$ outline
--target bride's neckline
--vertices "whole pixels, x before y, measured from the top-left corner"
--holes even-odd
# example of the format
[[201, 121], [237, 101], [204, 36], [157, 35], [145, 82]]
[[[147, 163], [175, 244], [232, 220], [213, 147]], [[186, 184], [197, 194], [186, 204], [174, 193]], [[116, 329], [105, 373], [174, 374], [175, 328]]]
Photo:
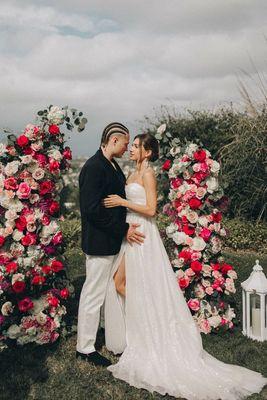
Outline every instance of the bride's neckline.
[[143, 188], [144, 189], [145, 189], [143, 185], [137, 182], [131, 182], [125, 185], [126, 187], [130, 185], [135, 184]]

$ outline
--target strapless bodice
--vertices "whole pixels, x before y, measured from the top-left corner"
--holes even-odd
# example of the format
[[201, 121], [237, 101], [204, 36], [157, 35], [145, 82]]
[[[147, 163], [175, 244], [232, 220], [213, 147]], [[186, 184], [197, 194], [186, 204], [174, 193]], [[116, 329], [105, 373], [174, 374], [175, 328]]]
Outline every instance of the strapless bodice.
[[136, 182], [132, 182], [132, 183], [127, 184], [125, 188], [126, 196], [127, 200], [134, 202], [132, 203], [141, 204], [146, 204], [146, 193], [144, 187], [140, 184]]

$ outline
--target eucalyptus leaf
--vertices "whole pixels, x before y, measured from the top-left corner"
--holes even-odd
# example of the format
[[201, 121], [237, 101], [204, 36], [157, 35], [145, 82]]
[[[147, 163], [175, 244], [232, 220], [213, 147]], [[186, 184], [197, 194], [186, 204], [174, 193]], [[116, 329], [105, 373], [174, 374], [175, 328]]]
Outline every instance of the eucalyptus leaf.
[[87, 117], [86, 119], [85, 117], [81, 119], [81, 121], [84, 125], [85, 124], [88, 122]]
[[77, 117], [74, 121], [75, 126], [76, 125], [79, 125], [80, 123], [80, 119], [78, 118]]

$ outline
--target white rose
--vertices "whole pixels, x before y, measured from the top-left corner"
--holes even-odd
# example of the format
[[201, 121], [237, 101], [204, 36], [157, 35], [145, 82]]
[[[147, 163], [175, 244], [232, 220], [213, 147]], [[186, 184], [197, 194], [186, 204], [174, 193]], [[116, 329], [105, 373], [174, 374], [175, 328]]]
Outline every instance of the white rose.
[[193, 250], [198, 251], [203, 251], [206, 246], [206, 244], [204, 240], [200, 237], [195, 237], [194, 239], [193, 237], [192, 245], [190, 246]]
[[219, 326], [221, 322], [221, 317], [218, 315], [214, 315], [216, 316], [209, 317], [208, 320], [209, 324], [213, 327], [215, 328]]
[[213, 193], [214, 191], [218, 189], [218, 182], [217, 178], [213, 177], [209, 177], [206, 182], [207, 186], [207, 190], [209, 193]]
[[225, 315], [228, 321], [231, 321], [234, 317], [235, 319], [236, 313], [235, 315], [234, 309], [229, 306], [225, 313]]
[[12, 278], [12, 286], [15, 282], [20, 281], [24, 281], [25, 276], [21, 273], [17, 273], [13, 275]]
[[9, 163], [8, 163], [5, 168], [4, 171], [5, 169], [5, 174], [8, 176], [13, 176], [18, 170], [20, 163], [19, 161], [13, 161]]
[[191, 143], [186, 147], [185, 151], [186, 155], [187, 153], [189, 157], [192, 157], [194, 152], [197, 151], [198, 147], [198, 145], [193, 143]]
[[43, 148], [43, 144], [42, 141], [37, 141], [39, 142], [32, 143], [31, 146], [34, 151], [38, 151]]
[[59, 230], [59, 226], [56, 221], [51, 221], [49, 225], [43, 226], [40, 236], [45, 237], [49, 236], [55, 233]]
[[50, 110], [47, 115], [47, 118], [50, 124], [53, 124], [58, 125], [63, 123], [64, 119], [65, 113], [62, 109], [57, 106], [52, 106]]
[[32, 156], [30, 155], [26, 155], [24, 156], [20, 156], [20, 157], [22, 164], [30, 164], [33, 160]]
[[181, 149], [178, 145], [177, 147], [172, 147], [170, 150], [170, 154], [174, 157], [178, 154], [180, 153]]
[[237, 279], [237, 275], [236, 271], [232, 270], [229, 270], [227, 273], [228, 276], [233, 279]]
[[24, 235], [23, 232], [20, 231], [16, 229], [16, 231], [15, 229], [12, 235], [13, 240], [16, 240], [14, 241], [19, 242]]
[[9, 207], [5, 207], [12, 210], [16, 212], [16, 213], [20, 213], [23, 208], [24, 207], [22, 202], [17, 198], [13, 199], [9, 199], [8, 206]]
[[198, 220], [198, 216], [197, 212], [189, 210], [188, 210], [186, 214], [186, 216], [190, 223], [192, 223], [192, 224], [197, 222]]
[[49, 157], [57, 161], [60, 161], [62, 158], [63, 157], [59, 150], [55, 149], [51, 149], [48, 153]]
[[172, 237], [173, 240], [177, 245], [182, 244], [186, 244], [187, 235], [183, 232], [175, 232]]
[[157, 130], [157, 133], [161, 135], [166, 131], [166, 124], [165, 123], [161, 125], [160, 125]]
[[0, 143], [0, 156], [4, 155], [6, 151], [6, 145], [2, 143]]
[[204, 227], [207, 227], [209, 221], [208, 220], [205, 216], [200, 216], [198, 219], [199, 224]]
[[10, 326], [7, 331], [7, 336], [12, 339], [16, 339], [17, 338], [21, 335], [21, 331], [19, 326], [14, 324]]
[[220, 170], [220, 165], [217, 161], [213, 160], [212, 159], [211, 172], [216, 173]]
[[235, 284], [234, 286], [234, 281], [230, 278], [226, 278], [225, 284], [225, 288], [228, 292], [235, 293], [236, 291]]
[[5, 218], [8, 220], [14, 220], [16, 219], [18, 215], [17, 214], [14, 210], [7, 210], [5, 213]]
[[7, 316], [13, 312], [14, 307], [10, 301], [9, 301], [7, 302], [6, 302], [2, 305], [1, 310], [2, 315]]
[[40, 312], [36, 315], [36, 319], [39, 324], [41, 325], [45, 325], [45, 324], [47, 321], [47, 315], [45, 314], [41, 311], [42, 312]]
[[167, 225], [166, 232], [166, 233], [168, 237], [172, 237], [173, 233], [177, 231], [177, 225], [173, 223], [171, 223], [168, 227]]

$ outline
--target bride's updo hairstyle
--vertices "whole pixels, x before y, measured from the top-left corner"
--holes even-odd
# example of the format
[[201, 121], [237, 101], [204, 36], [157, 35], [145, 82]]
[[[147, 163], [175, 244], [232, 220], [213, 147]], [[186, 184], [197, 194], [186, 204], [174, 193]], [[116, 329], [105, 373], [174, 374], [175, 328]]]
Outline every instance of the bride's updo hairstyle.
[[159, 145], [157, 139], [152, 135], [148, 133], [142, 133], [144, 134], [140, 134], [136, 135], [134, 139], [137, 139], [138, 137], [139, 141], [140, 147], [143, 146], [145, 150], [151, 150], [151, 154], [149, 158], [149, 161], [153, 162], [157, 160], [159, 157]]

